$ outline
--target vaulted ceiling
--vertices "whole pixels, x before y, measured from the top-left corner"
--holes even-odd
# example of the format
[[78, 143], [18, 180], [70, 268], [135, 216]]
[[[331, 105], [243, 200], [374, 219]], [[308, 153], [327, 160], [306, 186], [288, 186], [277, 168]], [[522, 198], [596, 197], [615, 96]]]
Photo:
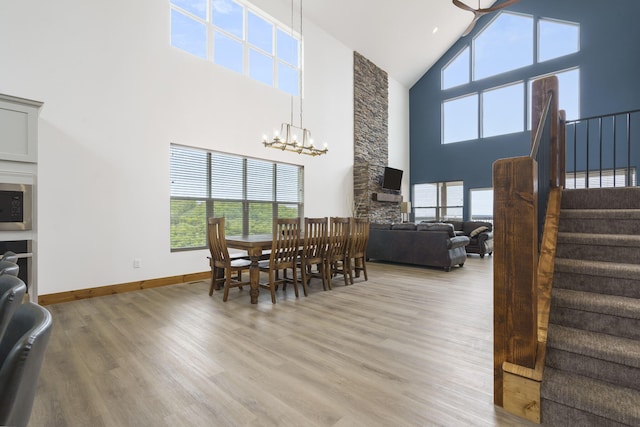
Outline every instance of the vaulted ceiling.
[[[474, 14], [462, 10], [452, 4], [451, 0], [340, 0], [304, 0], [303, 5], [304, 16], [350, 48], [364, 55], [406, 87], [410, 87], [458, 40], [472, 20]], [[491, 6], [496, 0], [461, 0], [474, 8]]]

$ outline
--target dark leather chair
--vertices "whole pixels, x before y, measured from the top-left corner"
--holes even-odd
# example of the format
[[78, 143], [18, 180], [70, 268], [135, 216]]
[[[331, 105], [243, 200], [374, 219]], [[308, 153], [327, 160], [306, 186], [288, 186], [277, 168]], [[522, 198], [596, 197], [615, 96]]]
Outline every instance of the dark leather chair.
[[0, 261], [6, 261], [14, 263], [17, 263], [18, 257], [14, 252], [10, 251], [6, 251], [0, 258]]
[[34, 303], [28, 302], [19, 306], [12, 317], [6, 332], [0, 343], [0, 403], [0, 425], [9, 426], [26, 427], [30, 417], [43, 358], [50, 337], [52, 325], [52, 317], [46, 309]]
[[14, 313], [20, 304], [22, 304], [22, 300], [26, 292], [26, 286], [23, 281], [16, 277], [11, 275], [2, 275], [0, 278], [0, 340], [1, 340]]
[[19, 266], [15, 263], [7, 261], [0, 261], [0, 276], [5, 275], [17, 276], [19, 271]]

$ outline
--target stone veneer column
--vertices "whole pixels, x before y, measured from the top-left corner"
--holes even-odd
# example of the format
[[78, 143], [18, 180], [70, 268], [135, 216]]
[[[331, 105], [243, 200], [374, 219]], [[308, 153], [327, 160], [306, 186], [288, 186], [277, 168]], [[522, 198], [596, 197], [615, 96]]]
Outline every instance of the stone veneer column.
[[388, 162], [388, 74], [373, 63], [357, 52], [354, 52], [354, 167], [353, 171], [354, 195], [354, 204], [353, 208], [354, 216], [368, 217], [371, 222], [401, 222], [400, 203], [386, 202], [380, 202], [372, 200], [372, 193], [382, 193], [381, 182], [385, 167]]

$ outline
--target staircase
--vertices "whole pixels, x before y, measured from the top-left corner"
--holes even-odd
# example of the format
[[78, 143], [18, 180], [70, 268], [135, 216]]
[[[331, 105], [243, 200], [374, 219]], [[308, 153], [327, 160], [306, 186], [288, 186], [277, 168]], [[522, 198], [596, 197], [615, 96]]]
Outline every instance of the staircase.
[[562, 199], [548, 335], [546, 363], [541, 390], [542, 423], [547, 426], [603, 426], [640, 425], [640, 187], [609, 189], [564, 190]]

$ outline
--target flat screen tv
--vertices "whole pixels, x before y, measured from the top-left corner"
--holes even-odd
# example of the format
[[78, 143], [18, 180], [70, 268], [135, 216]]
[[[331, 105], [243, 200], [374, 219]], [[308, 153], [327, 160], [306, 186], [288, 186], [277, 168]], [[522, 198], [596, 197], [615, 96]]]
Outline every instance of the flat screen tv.
[[403, 172], [402, 170], [396, 169], [389, 167], [385, 167], [382, 183], [382, 188], [395, 191], [400, 191], [401, 187]]

